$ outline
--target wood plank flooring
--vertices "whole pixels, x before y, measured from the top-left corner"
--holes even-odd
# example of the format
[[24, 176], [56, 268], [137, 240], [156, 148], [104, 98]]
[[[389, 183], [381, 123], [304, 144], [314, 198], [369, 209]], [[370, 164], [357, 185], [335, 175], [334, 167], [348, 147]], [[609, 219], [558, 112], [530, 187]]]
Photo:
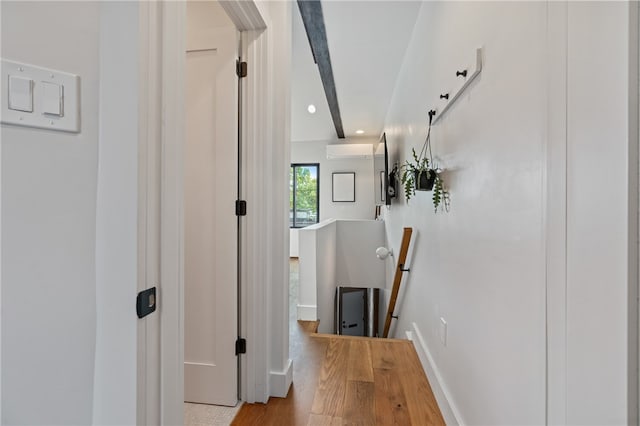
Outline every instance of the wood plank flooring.
[[291, 330], [291, 354], [294, 365], [294, 382], [287, 398], [271, 398], [267, 404], [244, 404], [232, 424], [241, 426], [248, 425], [308, 426], [368, 425], [441, 425], [445, 424], [419, 360], [411, 342], [402, 340], [363, 338], [314, 334], [318, 324], [300, 321]]

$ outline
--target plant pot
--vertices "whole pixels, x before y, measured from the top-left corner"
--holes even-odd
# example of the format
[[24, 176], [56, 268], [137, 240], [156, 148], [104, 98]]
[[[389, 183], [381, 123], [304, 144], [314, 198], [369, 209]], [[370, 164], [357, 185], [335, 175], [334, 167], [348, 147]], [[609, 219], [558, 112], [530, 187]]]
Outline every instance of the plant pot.
[[421, 172], [414, 172], [414, 178], [415, 190], [420, 191], [432, 191], [436, 178], [436, 174], [434, 170], [429, 170], [429, 172], [424, 171], [420, 173]]

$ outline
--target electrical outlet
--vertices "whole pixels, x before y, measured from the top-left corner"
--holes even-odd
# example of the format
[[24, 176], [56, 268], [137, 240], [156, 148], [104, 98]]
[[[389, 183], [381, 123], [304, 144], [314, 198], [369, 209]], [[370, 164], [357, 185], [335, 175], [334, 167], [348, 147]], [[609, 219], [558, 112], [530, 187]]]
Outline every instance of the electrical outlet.
[[447, 337], [447, 324], [446, 320], [442, 317], [440, 317], [439, 330], [439, 337], [441, 341], [442, 345], [446, 347]]

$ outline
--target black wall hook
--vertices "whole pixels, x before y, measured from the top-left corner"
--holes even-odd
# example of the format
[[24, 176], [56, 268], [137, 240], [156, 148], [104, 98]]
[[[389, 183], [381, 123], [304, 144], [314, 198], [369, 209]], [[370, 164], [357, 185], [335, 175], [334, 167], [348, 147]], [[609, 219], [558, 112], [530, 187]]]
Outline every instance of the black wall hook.
[[440, 94], [440, 99], [449, 99], [449, 93], [445, 93], [447, 94]]
[[462, 71], [456, 71], [456, 76], [461, 76], [466, 77], [467, 75], [467, 71], [466, 69]]
[[405, 265], [400, 263], [399, 268], [402, 272], [410, 272], [410, 268], [405, 268]]

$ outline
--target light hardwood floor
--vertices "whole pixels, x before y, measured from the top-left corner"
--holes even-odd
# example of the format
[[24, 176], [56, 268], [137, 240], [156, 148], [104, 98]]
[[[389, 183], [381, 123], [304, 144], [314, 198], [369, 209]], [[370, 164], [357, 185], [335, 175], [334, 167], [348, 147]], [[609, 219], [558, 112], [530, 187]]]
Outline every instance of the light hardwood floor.
[[431, 389], [411, 342], [402, 340], [363, 338], [314, 334], [317, 323], [301, 322], [291, 324], [291, 354], [294, 364], [294, 383], [286, 398], [271, 398], [267, 404], [243, 404], [232, 425], [331, 425], [445, 425]]

